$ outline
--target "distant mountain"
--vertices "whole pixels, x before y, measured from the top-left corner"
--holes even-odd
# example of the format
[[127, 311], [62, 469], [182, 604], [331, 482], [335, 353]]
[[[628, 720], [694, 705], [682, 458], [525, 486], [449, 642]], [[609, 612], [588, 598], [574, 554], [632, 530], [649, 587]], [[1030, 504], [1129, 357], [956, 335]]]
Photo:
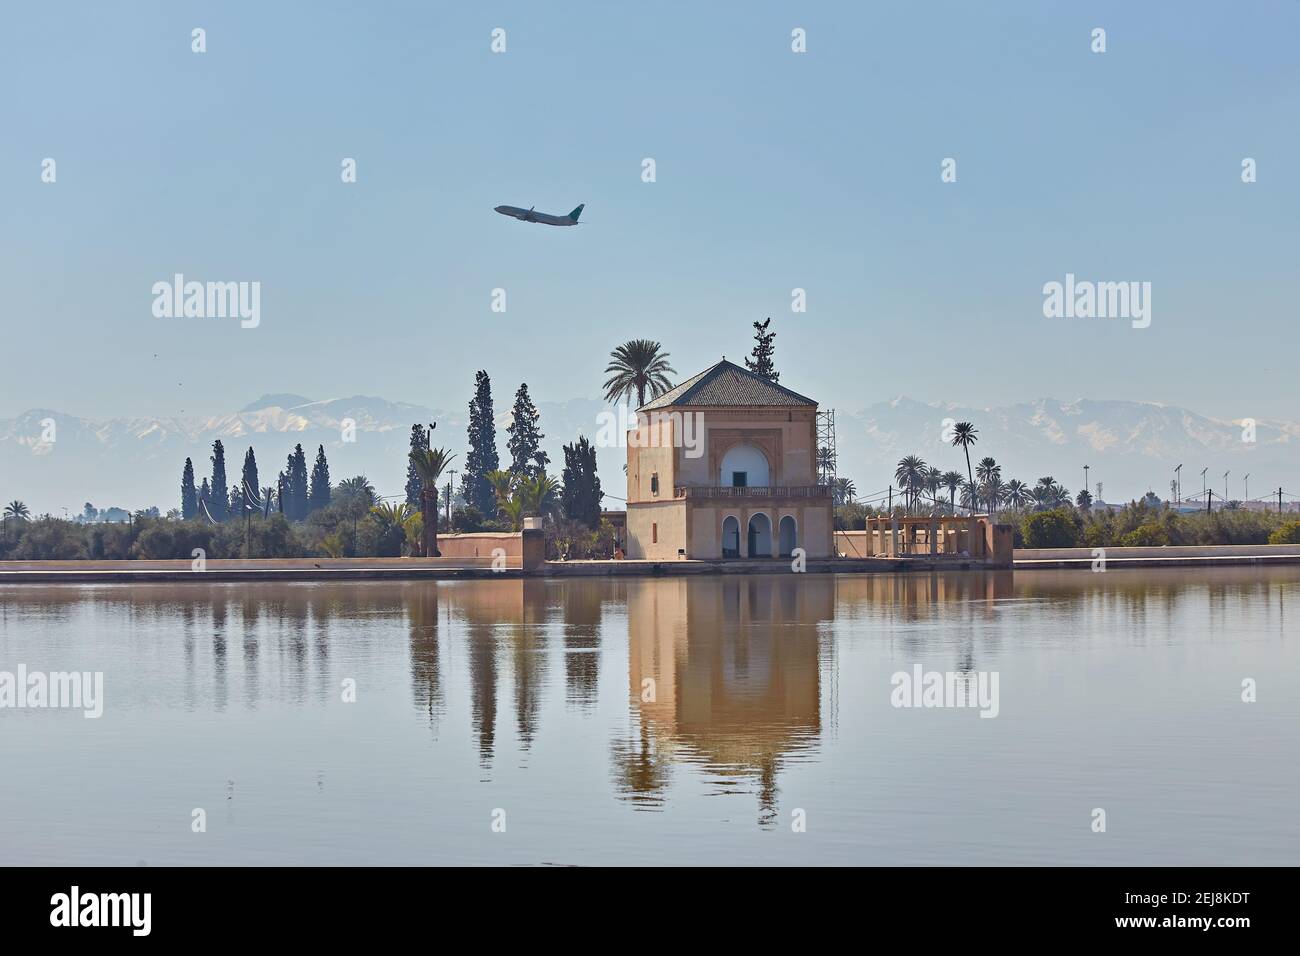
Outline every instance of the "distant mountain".
[[1049, 474], [1075, 493], [1083, 485], [1083, 465], [1089, 465], [1090, 492], [1101, 480], [1106, 501], [1125, 501], [1151, 491], [1166, 498], [1176, 465], [1182, 463], [1183, 494], [1201, 492], [1200, 470], [1207, 467], [1210, 486], [1222, 492], [1224, 471], [1230, 471], [1230, 497], [1243, 497], [1242, 478], [1249, 472], [1252, 498], [1280, 486], [1300, 494], [1300, 424], [1262, 419], [1255, 421], [1255, 442], [1243, 441], [1243, 423], [1212, 419], [1185, 409], [1153, 403], [1082, 399], [1070, 402], [1047, 399], [983, 409], [943, 403], [925, 403], [901, 397], [851, 413], [836, 412], [840, 475], [853, 478], [861, 495], [888, 488], [898, 458], [915, 453], [937, 468], [966, 472], [964, 453], [944, 440], [945, 421], [971, 421], [978, 429], [978, 442], [971, 449], [972, 464], [988, 454], [1002, 464], [1004, 480], [1014, 477], [1031, 483]]
[[[464, 464], [468, 409], [452, 412], [362, 395], [319, 401], [296, 395], [267, 395], [234, 413], [205, 417], [88, 419], [49, 409], [34, 409], [14, 418], [0, 420], [0, 499], [23, 499], [35, 513], [79, 512], [87, 500], [99, 508], [118, 505], [133, 510], [155, 504], [163, 511], [179, 506], [181, 473], [186, 456], [193, 458], [197, 484], [210, 473], [211, 444], [219, 438], [225, 444], [228, 476], [238, 474], [247, 447], [254, 447], [261, 485], [273, 485], [295, 443], [303, 444], [310, 465], [318, 445], [325, 447], [333, 481], [365, 473], [383, 495], [403, 494], [411, 424], [437, 422], [434, 444], [449, 447], [456, 455], [452, 468]], [[563, 463], [562, 445], [584, 433], [594, 440], [603, 402], [577, 399], [560, 404], [538, 403], [545, 437], [543, 444], [557, 477]], [[606, 450], [597, 457], [613, 494], [621, 494], [623, 453]], [[509, 424], [510, 403], [507, 398], [503, 413], [498, 400], [498, 443], [503, 465], [507, 462], [505, 426]], [[344, 442], [344, 423], [352, 421], [356, 441]], [[52, 420], [54, 442], [42, 441]]]
[[[35, 513], [78, 512], [86, 500], [98, 507], [178, 507], [183, 459], [193, 457], [197, 480], [210, 473], [210, 444], [219, 437], [227, 447], [227, 472], [237, 475], [247, 446], [255, 448], [262, 485], [272, 484], [295, 443], [301, 442], [311, 460], [317, 445], [324, 444], [334, 481], [363, 472], [386, 495], [403, 494], [410, 426], [437, 421], [434, 442], [456, 453], [452, 468], [465, 462], [466, 409], [451, 412], [369, 396], [316, 400], [293, 394], [270, 394], [229, 414], [202, 417], [88, 419], [45, 408], [0, 421], [0, 500], [23, 499]], [[1242, 442], [1242, 424], [1208, 418], [1184, 409], [1151, 403], [1098, 400], [1061, 401], [1046, 399], [986, 409], [900, 398], [854, 411], [837, 410], [839, 475], [853, 479], [861, 495], [885, 490], [900, 456], [915, 453], [942, 470], [966, 471], [963, 454], [942, 440], [945, 419], [974, 421], [980, 433], [971, 460], [991, 455], [1003, 465], [1003, 475], [1031, 482], [1049, 473], [1074, 493], [1082, 482], [1082, 465], [1090, 465], [1090, 484], [1102, 481], [1106, 500], [1126, 500], [1152, 490], [1165, 497], [1174, 466], [1182, 462], [1184, 492], [1200, 492], [1200, 469], [1209, 465], [1210, 486], [1222, 490], [1224, 470], [1230, 470], [1230, 496], [1242, 496], [1241, 478], [1249, 471], [1251, 495], [1257, 497], [1279, 486], [1300, 494], [1300, 424], [1258, 419], [1254, 443]], [[605, 403], [594, 399], [573, 399], [564, 403], [538, 403], [552, 473], [558, 476], [564, 462], [560, 446], [583, 433], [595, 441]], [[622, 499], [624, 451], [600, 448], [597, 461], [605, 491]], [[497, 404], [499, 451], [504, 466], [510, 398], [503, 394]], [[355, 442], [342, 441], [347, 418], [355, 422]], [[53, 420], [55, 441], [41, 441]]]
[[240, 412], [251, 412], [270, 407], [278, 407], [289, 409], [310, 403], [311, 400], [305, 397], [289, 393], [280, 393], [276, 394], [267, 394], [240, 409]]

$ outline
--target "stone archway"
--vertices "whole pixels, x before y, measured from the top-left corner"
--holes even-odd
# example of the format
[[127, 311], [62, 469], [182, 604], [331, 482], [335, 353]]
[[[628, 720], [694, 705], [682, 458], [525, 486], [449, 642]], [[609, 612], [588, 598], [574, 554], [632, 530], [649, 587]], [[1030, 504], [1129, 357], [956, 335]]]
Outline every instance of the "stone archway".
[[793, 516], [787, 515], [781, 518], [779, 522], [778, 543], [778, 555], [783, 558], [789, 558], [797, 545], [797, 525]]
[[733, 515], [728, 515], [724, 520], [722, 526], [722, 558], [737, 558], [741, 557], [740, 548], [740, 526], [738, 518]]
[[773, 556], [772, 541], [772, 527], [770, 519], [765, 513], [758, 512], [750, 516], [748, 530], [746, 556], [752, 558], [768, 558]]

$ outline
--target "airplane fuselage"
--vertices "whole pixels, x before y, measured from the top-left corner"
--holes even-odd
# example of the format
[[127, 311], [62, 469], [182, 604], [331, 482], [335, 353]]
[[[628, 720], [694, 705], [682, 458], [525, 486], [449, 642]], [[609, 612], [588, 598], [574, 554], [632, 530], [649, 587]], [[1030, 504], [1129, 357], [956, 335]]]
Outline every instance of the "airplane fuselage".
[[[556, 226], [573, 226], [579, 224], [575, 214], [560, 216], [536, 212], [534, 208], [524, 209], [507, 205], [502, 205], [495, 207], [495, 212], [526, 222], [530, 222]], [[575, 212], [580, 212], [582, 207], [580, 205]]]

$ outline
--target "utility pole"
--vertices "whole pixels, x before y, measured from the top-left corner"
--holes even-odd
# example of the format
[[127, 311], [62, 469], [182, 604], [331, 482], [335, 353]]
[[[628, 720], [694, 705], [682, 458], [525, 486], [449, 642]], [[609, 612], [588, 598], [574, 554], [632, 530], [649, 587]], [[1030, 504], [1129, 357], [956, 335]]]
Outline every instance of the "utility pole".
[[1206, 474], [1208, 471], [1208, 466], [1202, 470], [1201, 475], [1203, 479], [1203, 495], [1207, 495], [1208, 487], [1206, 480]]
[[1089, 483], [1088, 481], [1089, 465], [1085, 464], [1083, 468], [1085, 475], [1085, 480], [1083, 486], [1084, 490], [1087, 491]]
[[1225, 483], [1225, 493], [1222, 500], [1226, 503], [1229, 499], [1228, 484], [1228, 477], [1231, 471], [1225, 471], [1224, 475]]
[[1176, 485], [1176, 490], [1175, 494], [1176, 498], [1176, 506], [1181, 504], [1181, 474], [1180, 474], [1183, 464], [1181, 463], [1174, 469]]

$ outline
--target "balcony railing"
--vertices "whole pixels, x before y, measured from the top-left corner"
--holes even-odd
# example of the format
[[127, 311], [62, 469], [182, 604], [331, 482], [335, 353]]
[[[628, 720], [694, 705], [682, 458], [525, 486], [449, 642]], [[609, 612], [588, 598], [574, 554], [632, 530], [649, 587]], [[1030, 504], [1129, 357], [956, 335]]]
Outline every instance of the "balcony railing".
[[806, 486], [675, 486], [674, 491], [674, 498], [772, 498], [776, 497], [797, 498], [830, 498], [832, 489], [827, 485]]

